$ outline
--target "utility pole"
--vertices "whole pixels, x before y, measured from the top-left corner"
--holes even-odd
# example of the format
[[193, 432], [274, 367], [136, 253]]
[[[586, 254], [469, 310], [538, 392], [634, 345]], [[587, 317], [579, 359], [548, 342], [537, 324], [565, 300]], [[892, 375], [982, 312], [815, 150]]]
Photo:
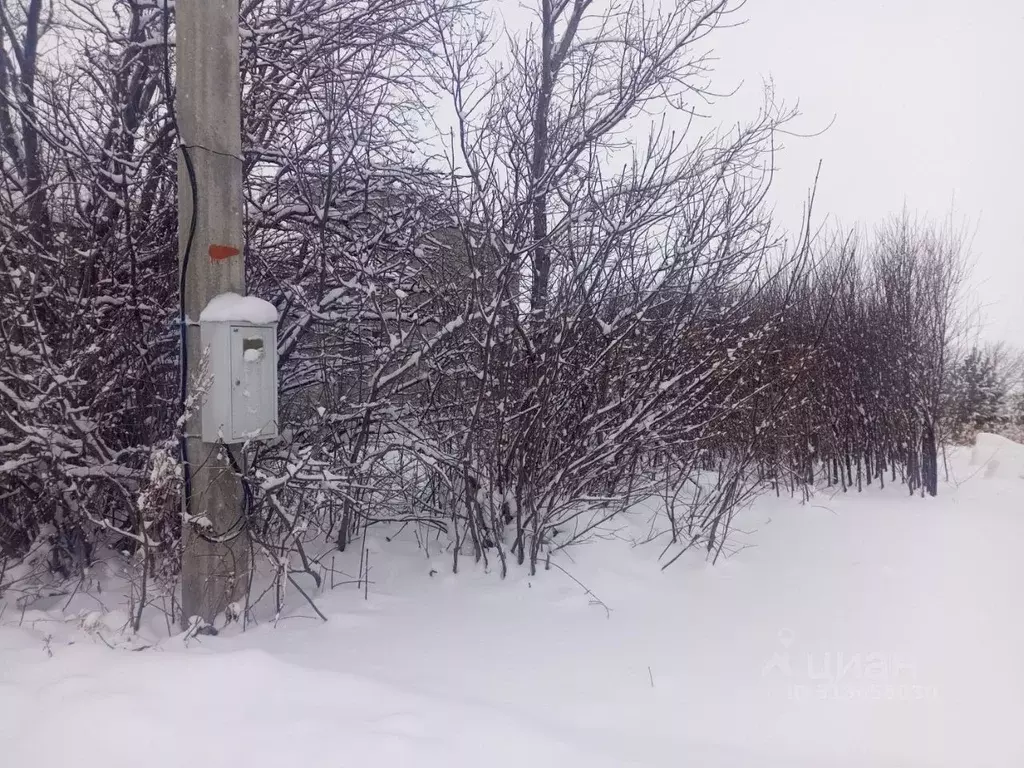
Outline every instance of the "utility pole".
[[[235, 450], [234, 464], [242, 469], [244, 458], [236, 446], [202, 442], [198, 385], [203, 360], [197, 318], [211, 298], [226, 292], [245, 293], [241, 135], [240, 50], [238, 0], [176, 0], [176, 112], [180, 146], [178, 156], [179, 262], [184, 278], [183, 298], [186, 321], [187, 388], [193, 405], [185, 426], [188, 472], [185, 494], [184, 550], [182, 564], [182, 626], [187, 627], [193, 615], [209, 623], [231, 603], [245, 595], [249, 570], [249, 541], [244, 519], [242, 484], [228, 451]], [[199, 518], [203, 525], [188, 523]]]

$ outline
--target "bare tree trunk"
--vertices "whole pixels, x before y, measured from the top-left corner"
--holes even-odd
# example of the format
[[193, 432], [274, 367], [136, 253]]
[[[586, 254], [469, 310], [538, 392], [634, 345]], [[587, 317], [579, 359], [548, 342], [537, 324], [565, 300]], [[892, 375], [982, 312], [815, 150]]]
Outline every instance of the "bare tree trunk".
[[548, 296], [550, 277], [550, 255], [547, 241], [548, 227], [547, 183], [545, 178], [547, 165], [549, 138], [549, 114], [554, 78], [555, 20], [552, 5], [553, 0], [541, 0], [541, 27], [542, 41], [540, 67], [540, 85], [534, 117], [534, 131], [531, 164], [531, 209], [533, 245], [532, 260], [531, 310], [537, 314], [543, 314]]
[[929, 421], [924, 425], [921, 447], [922, 482], [927, 493], [932, 496], [936, 496], [938, 487], [938, 460], [936, 436], [933, 424]]

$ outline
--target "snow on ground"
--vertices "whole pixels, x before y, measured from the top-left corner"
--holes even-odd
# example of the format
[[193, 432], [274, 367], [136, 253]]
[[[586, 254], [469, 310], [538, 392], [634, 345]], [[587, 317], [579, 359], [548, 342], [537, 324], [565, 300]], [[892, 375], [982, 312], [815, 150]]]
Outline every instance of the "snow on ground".
[[742, 550], [713, 567], [696, 555], [661, 573], [657, 561], [660, 544], [635, 546], [629, 540], [642, 534], [641, 520], [558, 561], [596, 600], [557, 568], [534, 578], [518, 572], [504, 582], [473, 567], [454, 577], [404, 541], [374, 540], [368, 600], [355, 587], [341, 587], [318, 598], [329, 624], [299, 615], [218, 638], [168, 639], [141, 651], [107, 648], [124, 615], [94, 613], [82, 619], [49, 613], [7, 611], [0, 628], [0, 764], [38, 768], [72, 765], [97, 768], [182, 766], [425, 766], [694, 766], [698, 768], [1008, 767], [1024, 765], [1024, 665], [1020, 591], [1024, 582], [1024, 446], [983, 435], [976, 447], [953, 456], [951, 480], [938, 499], [906, 498], [898, 488], [846, 495], [819, 494], [808, 503], [764, 497], [743, 517]]

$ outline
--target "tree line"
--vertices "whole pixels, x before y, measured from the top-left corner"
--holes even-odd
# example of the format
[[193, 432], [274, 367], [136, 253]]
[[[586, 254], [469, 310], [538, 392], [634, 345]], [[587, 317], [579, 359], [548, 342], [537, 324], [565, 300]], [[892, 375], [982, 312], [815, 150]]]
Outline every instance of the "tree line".
[[[733, 130], [704, 130], [698, 112], [712, 98], [710, 36], [733, 19], [739, 5], [725, 0], [685, 0], [655, 8], [639, 0], [604, 8], [585, 0], [540, 0], [528, 29], [503, 33], [476, 3], [451, 0], [250, 0], [241, 4], [246, 257], [250, 290], [278, 307], [282, 438], [247, 447], [246, 499], [237, 527], [250, 539], [257, 564], [275, 571], [270, 596], [282, 605], [289, 590], [332, 582], [331, 552], [360, 546], [369, 526], [408, 526], [427, 550], [494, 566], [538, 568], [645, 499], [661, 499], [667, 526], [666, 565], [692, 546], [721, 554], [737, 511], [760, 492], [802, 493], [822, 482], [850, 489], [897, 482], [913, 493], [938, 493], [943, 442], [990, 424], [988, 357], [961, 354], [965, 247], [956, 231], [898, 215], [871, 234], [815, 230], [810, 199], [802, 229], [786, 233], [766, 206], [779, 132], [794, 115], [767, 92], [763, 109]], [[45, 550], [44, 566], [69, 578], [106, 547], [129, 553], [138, 576], [137, 615], [158, 596], [174, 595], [183, 539], [177, 442], [184, 408], [177, 390], [177, 186], [173, 113], [174, 5], [142, 0], [25, 0], [0, 7], [0, 543], [5, 563]]]

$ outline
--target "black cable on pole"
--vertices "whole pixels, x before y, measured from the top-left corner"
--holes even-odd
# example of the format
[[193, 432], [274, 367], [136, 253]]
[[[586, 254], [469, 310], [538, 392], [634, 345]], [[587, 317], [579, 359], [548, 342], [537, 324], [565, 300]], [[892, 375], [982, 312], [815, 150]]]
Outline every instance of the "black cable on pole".
[[[169, 27], [170, 5], [165, 1], [163, 12], [164, 82], [168, 113], [184, 161], [189, 182], [192, 204], [188, 235], [181, 261], [179, 279], [179, 345], [180, 353], [179, 404], [183, 420], [186, 411], [188, 390], [188, 361], [187, 318], [185, 304], [185, 297], [188, 268], [196, 233], [199, 201], [198, 186], [194, 167], [188, 148], [181, 137], [174, 104], [174, 94], [171, 81]], [[188, 452], [186, 430], [184, 421], [179, 436], [179, 448], [183, 470], [183, 478], [185, 513], [189, 513], [191, 498], [191, 470]]]

